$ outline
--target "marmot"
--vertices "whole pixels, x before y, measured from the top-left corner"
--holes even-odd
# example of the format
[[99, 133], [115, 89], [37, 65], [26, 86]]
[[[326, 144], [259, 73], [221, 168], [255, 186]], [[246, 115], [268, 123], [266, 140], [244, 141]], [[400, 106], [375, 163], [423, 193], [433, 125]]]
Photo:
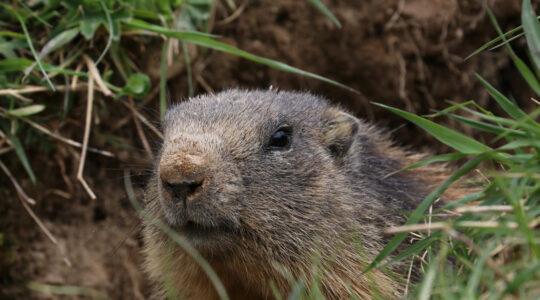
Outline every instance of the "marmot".
[[[277, 290], [283, 298], [289, 294], [296, 281], [302, 279], [308, 286], [315, 275], [320, 277], [319, 287], [326, 299], [367, 299], [379, 296], [386, 298], [398, 298], [405, 284], [394, 275], [375, 269], [363, 275], [364, 270], [391, 237], [383, 233], [385, 228], [406, 222], [406, 213], [412, 211], [429, 192], [449, 174], [444, 167], [423, 167], [384, 178], [390, 173], [417, 161], [422, 155], [409, 153], [393, 145], [386, 134], [317, 96], [308, 93], [267, 90], [246, 91], [233, 89], [213, 95], [199, 96], [172, 106], [165, 115], [163, 123], [164, 139], [145, 196], [148, 212], [180, 234], [207, 260], [219, 277], [231, 299], [274, 299]], [[154, 298], [163, 299], [168, 291], [175, 290], [185, 299], [219, 299], [214, 286], [200, 267], [182, 248], [170, 241], [169, 236], [147, 221], [144, 230], [146, 269], [157, 285]], [[404, 279], [407, 268], [404, 264], [390, 269]]]

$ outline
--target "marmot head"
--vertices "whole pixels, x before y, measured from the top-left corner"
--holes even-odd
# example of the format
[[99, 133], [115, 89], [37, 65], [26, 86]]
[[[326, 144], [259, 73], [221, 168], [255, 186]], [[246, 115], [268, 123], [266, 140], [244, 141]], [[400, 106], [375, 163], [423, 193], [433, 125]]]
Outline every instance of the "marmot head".
[[310, 94], [272, 91], [248, 91], [230, 90], [214, 95], [200, 96], [178, 104], [169, 110], [163, 121], [164, 141], [156, 165], [156, 175], [150, 182], [155, 191], [151, 201], [159, 201], [162, 219], [181, 234], [204, 255], [211, 257], [233, 252], [240, 247], [259, 253], [264, 250], [265, 255], [294, 257], [312, 249], [318, 238], [332, 239], [349, 230], [353, 192], [348, 174], [351, 168], [359, 168], [361, 163], [353, 160], [361, 148], [356, 137], [365, 126], [349, 114]]

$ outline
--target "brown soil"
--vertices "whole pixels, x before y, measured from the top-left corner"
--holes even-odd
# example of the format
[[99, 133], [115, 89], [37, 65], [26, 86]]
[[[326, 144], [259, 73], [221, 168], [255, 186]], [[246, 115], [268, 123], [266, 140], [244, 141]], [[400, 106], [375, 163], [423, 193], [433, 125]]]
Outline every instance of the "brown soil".
[[[285, 62], [296, 67], [329, 77], [361, 91], [359, 95], [310, 79], [280, 72], [233, 56], [215, 52], [199, 52], [193, 64], [196, 93], [230, 87], [266, 88], [271, 85], [283, 89], [310, 90], [341, 103], [359, 115], [396, 131], [395, 135], [399, 143], [432, 151], [446, 151], [428, 136], [401, 119], [371, 105], [370, 101], [380, 102], [422, 114], [446, 107], [445, 99], [460, 101], [474, 99], [484, 107], [495, 108], [486, 92], [474, 77], [473, 72], [479, 73], [507, 94], [511, 94], [526, 108], [531, 94], [514, 70], [505, 52], [483, 53], [467, 61], [462, 59], [494, 36], [495, 32], [488, 20], [482, 5], [489, 2], [505, 31], [519, 24], [520, 1], [415, 0], [323, 1], [342, 23], [344, 28], [338, 29], [306, 1], [269, 0], [259, 1], [236, 1], [243, 10], [238, 18], [230, 20], [231, 11], [220, 0], [213, 23], [213, 32], [222, 35], [224, 41], [255, 54]], [[37, 150], [29, 155], [40, 182], [37, 187], [23, 181], [22, 186], [38, 203], [32, 208], [57, 239], [73, 266], [68, 268], [54, 244], [42, 233], [14, 195], [10, 183], [2, 178], [2, 185], [10, 188], [0, 190], [0, 230], [4, 235], [0, 253], [0, 299], [55, 298], [74, 298], [74, 296], [49, 296], [29, 291], [26, 285], [29, 281], [54, 285], [71, 285], [94, 289], [114, 299], [145, 299], [150, 288], [141, 269], [139, 219], [125, 195], [122, 174], [124, 168], [136, 169], [135, 185], [139, 194], [151, 164], [140, 150], [119, 150], [104, 142], [104, 138], [93, 134], [90, 145], [115, 152], [119, 159], [108, 159], [89, 153], [84, 174], [99, 199], [91, 201], [75, 178], [78, 163], [73, 159], [79, 151], [57, 143], [55, 156]], [[116, 126], [125, 108], [116, 103], [108, 103], [108, 111], [98, 109], [99, 122], [92, 131], [115, 135], [136, 149], [142, 148], [131, 120], [123, 127]], [[173, 100], [187, 96], [186, 73], [180, 68], [170, 76], [169, 87]], [[83, 124], [79, 121], [73, 121], [72, 125], [61, 130], [62, 134], [81, 141]], [[80, 100], [80, 107], [74, 110], [72, 120], [83, 120], [85, 100]], [[71, 192], [72, 196], [69, 200], [59, 195], [58, 190]], [[523, 54], [523, 42], [514, 43], [518, 54]], [[157, 120], [156, 114], [143, 111], [150, 119]], [[19, 178], [27, 178], [21, 169]], [[158, 101], [149, 104], [155, 109]]]

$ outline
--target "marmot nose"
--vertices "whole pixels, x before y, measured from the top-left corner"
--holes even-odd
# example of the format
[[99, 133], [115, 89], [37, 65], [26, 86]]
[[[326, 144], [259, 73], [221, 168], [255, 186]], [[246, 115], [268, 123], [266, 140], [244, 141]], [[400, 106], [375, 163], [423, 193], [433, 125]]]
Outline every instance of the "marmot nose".
[[164, 190], [170, 195], [169, 199], [176, 203], [181, 202], [185, 203], [196, 198], [200, 191], [204, 189], [203, 183], [207, 180], [207, 169], [206, 159], [199, 155], [190, 154], [180, 150], [172, 151], [166, 149], [164, 152], [160, 162], [159, 174]]
[[195, 181], [187, 182], [171, 182], [163, 181], [163, 187], [170, 193], [172, 197], [174, 202], [180, 202], [197, 193], [202, 189], [203, 179]]

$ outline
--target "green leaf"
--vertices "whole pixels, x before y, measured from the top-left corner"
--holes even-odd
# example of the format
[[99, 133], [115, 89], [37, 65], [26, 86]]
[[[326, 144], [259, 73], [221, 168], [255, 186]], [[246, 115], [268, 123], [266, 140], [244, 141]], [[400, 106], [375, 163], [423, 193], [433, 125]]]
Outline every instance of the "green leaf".
[[[62, 32], [50, 40], [42, 49], [38, 56], [40, 60], [51, 52], [63, 46], [72, 40], [79, 32], [79, 28], [73, 28]], [[25, 75], [26, 76], [33, 70], [35, 63], [25, 69]]]
[[39, 113], [45, 109], [45, 105], [37, 104], [33, 105], [28, 106], [10, 110], [7, 111], [7, 114], [14, 116], [28, 116]]
[[[22, 58], [12, 58], [10, 59], [0, 60], [0, 70], [3, 72], [10, 72], [21, 71], [29, 66], [33, 65], [34, 61]], [[85, 78], [89, 75], [84, 72], [77, 72], [73, 70], [56, 67], [49, 64], [44, 63], [42, 66], [44, 70], [52, 73], [56, 72], [57, 73], [69, 75], [80, 76]]]
[[530, 0], [523, 0], [522, 8], [522, 12], [521, 16], [523, 27], [528, 45], [534, 62], [537, 68], [540, 68], [540, 24], [538, 21], [531, 4]]
[[17, 136], [14, 135], [9, 138], [14, 148], [16, 154], [23, 165], [30, 178], [32, 183], [34, 184], [36, 183], [36, 179], [33, 171], [30, 165], [26, 155], [24, 149]]
[[149, 77], [146, 75], [141, 73], [137, 73], [131, 75], [128, 79], [127, 83], [122, 89], [119, 95], [130, 95], [136, 98], [144, 98], [150, 90], [151, 83]]
[[27, 67], [33, 64], [33, 61], [28, 59], [16, 57], [15, 58], [11, 58], [0, 60], [0, 70], [3, 72], [11, 72], [24, 70]]
[[338, 19], [334, 16], [320, 0], [307, 0], [310, 2], [322, 13], [332, 21], [337, 27], [341, 28], [342, 26]]
[[17, 57], [17, 55], [14, 50], [22, 49], [27, 47], [28, 46], [26, 40], [22, 39], [16, 39], [12, 41], [7, 41], [2, 37], [0, 35], [0, 54], [4, 55], [5, 58], [13, 58]]
[[47, 42], [43, 48], [39, 55], [40, 58], [42, 58], [51, 52], [63, 46], [68, 43], [79, 34], [79, 29], [77, 28], [73, 28], [62, 32]]
[[87, 40], [91, 40], [93, 37], [97, 29], [102, 22], [101, 18], [98, 17], [100, 16], [93, 15], [89, 15], [91, 16], [86, 16], [82, 21], [81, 19], [80, 28], [81, 32], [83, 35]]
[[378, 103], [373, 103], [376, 105], [384, 108], [408, 120], [424, 129], [438, 140], [462, 153], [469, 154], [476, 154], [491, 151], [491, 148], [473, 139], [455, 131], [413, 114], [399, 109], [394, 108]]

